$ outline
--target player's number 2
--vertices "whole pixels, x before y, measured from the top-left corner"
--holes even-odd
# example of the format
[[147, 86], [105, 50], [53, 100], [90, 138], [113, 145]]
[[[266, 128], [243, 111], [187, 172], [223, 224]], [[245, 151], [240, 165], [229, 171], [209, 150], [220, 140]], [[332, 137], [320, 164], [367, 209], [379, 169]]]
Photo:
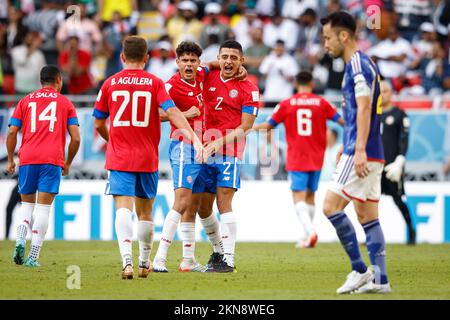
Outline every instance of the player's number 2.
[[38, 119], [36, 119], [36, 115], [37, 103], [35, 102], [30, 102], [28, 105], [29, 108], [31, 108], [31, 125], [30, 132], [34, 133], [35, 131], [36, 133], [36, 124], [37, 120], [42, 121], [50, 121], [49, 124], [49, 131], [52, 132], [54, 131], [54, 127], [56, 120], [57, 122], [56, 113], [56, 109], [57, 105], [56, 101], [53, 101], [40, 113]]
[[[119, 90], [117, 91], [113, 91], [112, 96], [112, 102], [118, 102], [118, 97], [122, 97], [123, 99], [122, 103], [113, 121], [113, 127], [128, 127], [131, 125], [135, 127], [147, 127], [149, 123], [150, 119], [151, 97], [151, 93], [146, 91], [134, 91], [132, 97], [130, 97], [130, 92], [123, 90]], [[143, 121], [138, 121], [138, 116], [139, 98], [144, 98], [144, 117]], [[129, 104], [131, 99], [131, 103], [132, 113], [131, 120], [123, 120], [122, 117], [125, 110]]]
[[311, 122], [312, 115], [312, 111], [309, 109], [298, 109], [297, 112], [297, 122], [298, 134], [301, 136], [310, 136], [312, 133], [312, 120]]
[[217, 97], [217, 101], [218, 101], [217, 105], [215, 106], [215, 110], [220, 110], [218, 111], [222, 110], [222, 107], [220, 106], [223, 101], [224, 98], [222, 97]]

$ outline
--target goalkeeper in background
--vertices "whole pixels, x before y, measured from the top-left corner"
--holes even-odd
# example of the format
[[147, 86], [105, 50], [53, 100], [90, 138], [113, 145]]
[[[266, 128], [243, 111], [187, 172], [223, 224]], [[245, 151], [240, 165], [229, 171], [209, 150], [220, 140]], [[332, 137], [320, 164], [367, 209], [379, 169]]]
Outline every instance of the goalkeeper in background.
[[408, 228], [408, 236], [407, 243], [413, 246], [416, 242], [416, 232], [411, 219], [408, 207], [403, 199], [405, 195], [404, 186], [404, 173], [405, 157], [408, 146], [409, 128], [410, 122], [405, 112], [399, 108], [391, 105], [392, 89], [390, 83], [382, 80], [381, 84], [382, 104], [383, 112], [381, 117], [382, 129], [382, 138], [384, 149], [386, 165], [383, 172], [381, 185], [383, 194], [390, 195], [401, 212]]

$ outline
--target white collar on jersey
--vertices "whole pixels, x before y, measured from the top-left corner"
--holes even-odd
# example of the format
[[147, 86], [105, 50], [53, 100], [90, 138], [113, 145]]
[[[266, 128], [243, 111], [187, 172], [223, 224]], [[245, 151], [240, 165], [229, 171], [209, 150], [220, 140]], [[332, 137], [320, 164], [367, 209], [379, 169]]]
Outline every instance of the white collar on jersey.
[[182, 78], [180, 76], [181, 81], [194, 88], [196, 87], [196, 79], [193, 84], [190, 83], [186, 81]]

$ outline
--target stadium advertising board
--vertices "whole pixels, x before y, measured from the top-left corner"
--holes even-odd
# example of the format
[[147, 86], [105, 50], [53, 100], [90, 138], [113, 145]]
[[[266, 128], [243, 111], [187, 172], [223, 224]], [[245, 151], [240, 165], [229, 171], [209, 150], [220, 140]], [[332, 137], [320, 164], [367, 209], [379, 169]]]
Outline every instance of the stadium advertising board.
[[[103, 194], [106, 183], [100, 180], [62, 180], [60, 194], [56, 197], [50, 217], [47, 239], [64, 240], [115, 240], [114, 225], [114, 209], [112, 197]], [[234, 207], [239, 222], [238, 241], [261, 242], [294, 242], [298, 240], [299, 223], [295, 215], [288, 182], [265, 182], [243, 181], [243, 190], [236, 193]], [[407, 201], [413, 220], [417, 226], [418, 242], [427, 243], [437, 243], [450, 242], [450, 183], [431, 183], [410, 182], [405, 185], [408, 196]], [[382, 197], [380, 204], [380, 220], [388, 243], [403, 243], [406, 239], [406, 229], [402, 216], [390, 197]], [[173, 203], [172, 181], [163, 180], [159, 182], [158, 193], [154, 206], [155, 240], [159, 240], [165, 216]], [[314, 223], [319, 236], [319, 242], [333, 242], [338, 240], [334, 230], [329, 222], [320, 212], [327, 186], [324, 182], [319, 188], [316, 198], [317, 205]], [[2, 180], [0, 184], [1, 193], [0, 206], [0, 239], [5, 239], [5, 211], [10, 191], [14, 185], [14, 181]], [[349, 205], [347, 212], [356, 227], [358, 239], [363, 242], [365, 238], [362, 227], [358, 226], [353, 206]], [[196, 236], [198, 240], [206, 240], [206, 236], [199, 221], [197, 221]], [[134, 216], [134, 236], [137, 234], [137, 220]], [[15, 218], [11, 230], [15, 230]], [[180, 239], [177, 234], [175, 240]]]

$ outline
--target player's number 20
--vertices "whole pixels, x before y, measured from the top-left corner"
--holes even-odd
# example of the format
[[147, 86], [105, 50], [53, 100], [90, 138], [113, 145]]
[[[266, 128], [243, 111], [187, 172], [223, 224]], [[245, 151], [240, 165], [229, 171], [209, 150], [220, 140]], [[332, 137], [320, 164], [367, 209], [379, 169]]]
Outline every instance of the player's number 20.
[[[119, 97], [123, 98], [122, 104], [121, 104], [117, 113], [113, 121], [113, 127], [127, 127], [131, 126], [138, 127], [148, 127], [150, 119], [151, 97], [151, 93], [146, 91], [137, 91], [133, 92], [132, 97], [130, 97], [130, 92], [124, 90], [112, 91], [112, 101], [117, 102]], [[139, 98], [143, 98], [145, 102], [144, 105], [144, 119], [141, 121], [138, 120], [138, 116]], [[130, 102], [131, 99], [131, 104], [132, 112], [131, 121], [122, 119], [123, 114], [128, 106]]]
[[298, 109], [297, 112], [297, 124], [298, 134], [301, 136], [310, 136], [312, 133], [312, 120], [311, 122], [312, 115], [312, 111], [309, 109]]

